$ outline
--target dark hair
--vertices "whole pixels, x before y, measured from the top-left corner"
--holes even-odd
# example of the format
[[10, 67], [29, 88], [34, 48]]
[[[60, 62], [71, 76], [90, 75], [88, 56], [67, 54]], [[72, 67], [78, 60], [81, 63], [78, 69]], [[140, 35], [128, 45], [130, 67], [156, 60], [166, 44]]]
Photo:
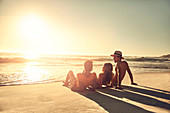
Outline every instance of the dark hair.
[[93, 66], [93, 62], [90, 60], [86, 60], [84, 64], [85, 71], [86, 70], [90, 70], [88, 69], [92, 70]]
[[111, 79], [112, 79], [112, 75], [113, 67], [111, 63], [106, 63], [105, 62], [104, 67], [109, 69], [110, 70], [105, 70], [104, 73], [105, 75], [102, 81], [102, 84], [106, 84], [110, 83]]
[[105, 62], [104, 67], [110, 67], [109, 70], [112, 71], [113, 71], [113, 65], [110, 63], [106, 63]]

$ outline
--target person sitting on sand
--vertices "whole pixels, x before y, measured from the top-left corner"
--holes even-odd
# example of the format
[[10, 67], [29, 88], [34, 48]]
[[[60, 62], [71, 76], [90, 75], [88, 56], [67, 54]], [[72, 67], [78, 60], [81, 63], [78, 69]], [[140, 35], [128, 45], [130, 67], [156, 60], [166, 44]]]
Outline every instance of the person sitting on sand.
[[111, 63], [105, 63], [102, 70], [104, 72], [99, 74], [98, 83], [99, 86], [97, 87], [102, 88], [102, 84], [103, 85], [109, 86], [113, 76], [114, 75], [112, 71], [113, 71], [113, 67]]
[[86, 62], [85, 60], [84, 67], [84, 71], [82, 73], [78, 73], [77, 76], [78, 77], [75, 77], [73, 72], [71, 71], [68, 72], [65, 83], [62, 85], [65, 86], [70, 87], [72, 91], [83, 91], [87, 88], [89, 88], [91, 90], [95, 90], [96, 82], [97, 82], [97, 78], [96, 73], [91, 73], [91, 72], [93, 68], [93, 62], [89, 60], [87, 60]]
[[138, 84], [134, 83], [133, 78], [133, 76], [127, 62], [126, 61], [122, 61], [122, 59], [124, 59], [122, 56], [122, 52], [120, 51], [115, 51], [114, 54], [110, 55], [113, 57], [115, 64], [116, 62], [115, 71], [115, 75], [112, 80], [112, 87], [113, 85], [116, 86], [117, 89], [122, 89], [121, 87], [121, 83], [125, 76], [126, 72], [127, 71], [130, 77], [131, 83], [132, 85], [136, 85]]

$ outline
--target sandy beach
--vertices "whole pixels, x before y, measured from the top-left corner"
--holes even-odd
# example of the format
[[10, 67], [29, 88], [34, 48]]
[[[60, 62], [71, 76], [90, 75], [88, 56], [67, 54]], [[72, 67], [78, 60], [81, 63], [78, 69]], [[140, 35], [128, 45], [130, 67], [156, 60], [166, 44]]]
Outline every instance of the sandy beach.
[[[170, 0], [0, 0], [0, 113], [170, 113], [170, 31]], [[125, 76], [121, 83], [121, 88], [109, 87], [103, 86], [100, 90], [101, 84], [95, 85], [99, 89], [88, 88], [81, 92], [73, 92], [70, 88], [63, 86], [63, 82], [68, 76], [74, 84], [73, 75], [80, 73], [90, 78], [80, 77], [81, 83], [76, 84], [79, 86], [84, 85], [85, 87], [89, 85], [96, 77], [89, 74], [95, 72], [102, 84], [107, 83], [112, 78], [111, 71], [116, 75], [122, 75], [114, 78], [120, 83], [120, 79]], [[132, 79], [134, 76], [134, 82]], [[127, 74], [125, 75], [125, 70]]]
[[113, 88], [106, 88], [98, 89], [95, 91], [85, 91], [80, 93], [71, 91], [69, 88], [62, 86], [62, 82], [49, 83], [45, 84], [22, 85], [10, 86], [0, 86], [0, 112], [3, 113], [58, 113], [62, 112], [71, 113], [86, 113], [84, 112], [92, 113], [94, 112], [99, 113], [103, 113], [107, 112], [114, 113], [150, 113], [154, 112], [159, 113], [170, 113], [170, 73], [144, 73], [142, 74], [134, 74], [134, 78], [136, 83], [138, 83], [138, 86], [134, 86], [130, 85], [130, 80], [127, 74], [123, 82], [123, 90], [117, 90]]

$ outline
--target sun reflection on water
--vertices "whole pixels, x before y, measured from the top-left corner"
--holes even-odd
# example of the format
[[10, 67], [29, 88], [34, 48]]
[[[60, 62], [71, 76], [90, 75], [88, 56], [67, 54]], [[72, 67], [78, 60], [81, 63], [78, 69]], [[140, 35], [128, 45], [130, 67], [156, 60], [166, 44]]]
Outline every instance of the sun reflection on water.
[[42, 81], [44, 77], [44, 76], [48, 76], [49, 74], [49, 72], [45, 70], [41, 69], [40, 68], [30, 64], [28, 64], [23, 70], [27, 75], [26, 79], [30, 82]]

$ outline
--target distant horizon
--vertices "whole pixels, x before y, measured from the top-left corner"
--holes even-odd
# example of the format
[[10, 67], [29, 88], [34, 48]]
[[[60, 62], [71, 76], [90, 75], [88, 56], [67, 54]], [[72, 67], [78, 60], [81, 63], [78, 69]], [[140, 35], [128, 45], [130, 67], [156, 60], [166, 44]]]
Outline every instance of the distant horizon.
[[[76, 56], [109, 56], [114, 53], [108, 54], [64, 54], [50, 53], [45, 53], [43, 54], [44, 53], [40, 54], [37, 56], [46, 55], [65, 55], [63, 56], [68, 55], [73, 56], [71, 55]], [[166, 55], [170, 55], [170, 53], [164, 53], [166, 54], [156, 55], [122, 55], [125, 56], [130, 56], [143, 57], [160, 57]], [[3, 54], [16, 54], [23, 55], [23, 57], [25, 53], [12, 51], [0, 51], [0, 57], [2, 53]]]

